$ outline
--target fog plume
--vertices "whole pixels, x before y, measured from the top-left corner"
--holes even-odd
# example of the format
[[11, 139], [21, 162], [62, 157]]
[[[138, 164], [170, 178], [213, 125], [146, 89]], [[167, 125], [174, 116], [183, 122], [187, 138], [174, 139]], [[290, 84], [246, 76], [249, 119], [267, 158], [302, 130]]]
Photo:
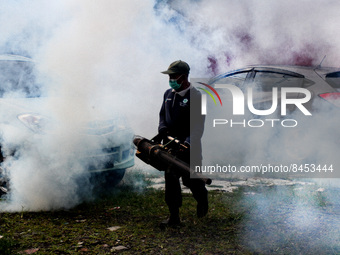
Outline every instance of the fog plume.
[[[10, 144], [20, 144], [20, 153], [9, 159], [2, 165], [10, 171], [12, 192], [8, 203], [1, 205], [1, 210], [44, 210], [73, 207], [85, 198], [77, 196], [77, 177], [82, 176], [87, 184], [88, 174], [86, 170], [87, 162], [76, 160], [78, 148], [98, 149], [110, 141], [95, 143], [81, 140], [76, 131], [84, 122], [94, 119], [103, 119], [119, 114], [125, 116], [136, 134], [151, 137], [157, 133], [158, 115], [164, 91], [168, 88], [168, 77], [160, 73], [173, 61], [181, 59], [189, 63], [191, 67], [190, 77], [209, 77], [247, 64], [285, 64], [318, 65], [325, 55], [324, 66], [339, 66], [340, 38], [338, 9], [340, 4], [335, 1], [266, 1], [262, 0], [242, 1], [160, 1], [145, 0], [117, 1], [103, 0], [99, 2], [74, 0], [53, 2], [20, 0], [16, 1], [0, 1], [0, 51], [32, 57], [37, 65], [39, 82], [43, 96], [49, 98], [36, 107], [53, 120], [53, 135], [42, 136], [31, 133], [17, 135], [12, 129], [5, 125], [2, 130], [1, 142], [5, 145], [2, 150], [10, 150]], [[253, 146], [258, 140], [249, 141], [239, 148], [244, 151]], [[90, 184], [83, 194], [88, 198], [91, 188]], [[7, 113], [1, 113], [4, 118]]]

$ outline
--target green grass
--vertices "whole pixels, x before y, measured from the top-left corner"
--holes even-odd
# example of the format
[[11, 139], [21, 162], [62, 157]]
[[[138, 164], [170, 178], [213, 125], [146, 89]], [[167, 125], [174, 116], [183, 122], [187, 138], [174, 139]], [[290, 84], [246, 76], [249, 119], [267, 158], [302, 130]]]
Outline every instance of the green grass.
[[[125, 184], [118, 188], [110, 194], [99, 198], [94, 201], [83, 203], [72, 209], [46, 212], [36, 212], [0, 213], [0, 220], [0, 254], [27, 254], [32, 251], [36, 254], [110, 254], [114, 253], [125, 254], [225, 254], [339, 254], [339, 235], [338, 228], [334, 227], [334, 217], [329, 219], [324, 218], [335, 210], [326, 193], [315, 192], [315, 187], [307, 187], [305, 192], [301, 191], [295, 187], [263, 187], [241, 188], [233, 193], [226, 193], [218, 191], [209, 191], [209, 198], [210, 207], [207, 217], [199, 220], [196, 215], [196, 203], [191, 194], [183, 194], [183, 205], [180, 211], [182, 222], [181, 227], [161, 229], [158, 225], [168, 216], [168, 210], [164, 201], [164, 191], [145, 187], [150, 183], [143, 183], [142, 178], [138, 179], [141, 184], [137, 189], [132, 184], [135, 177], [126, 179]], [[312, 218], [312, 225], [295, 225], [290, 221], [293, 210], [300, 207], [310, 208], [317, 218]], [[113, 247], [124, 246], [124, 250], [114, 251]], [[107, 229], [118, 225], [120, 228], [114, 231]]]
[[[242, 207], [234, 206], [230, 208], [223, 206], [226, 202], [237, 205], [239, 194], [227, 194], [211, 192], [210, 197], [211, 206], [209, 216], [203, 219], [198, 219], [195, 214], [196, 203], [190, 194], [184, 194], [181, 214], [183, 223], [181, 227], [161, 229], [158, 224], [167, 217], [168, 212], [164, 202], [164, 192], [150, 189], [143, 192], [132, 192], [122, 187], [117, 193], [90, 203], [85, 203], [67, 211], [7, 213], [1, 213], [1, 233], [4, 237], [0, 242], [0, 254], [8, 254], [21, 252], [33, 248], [39, 249], [37, 254], [77, 254], [82, 251], [92, 254], [109, 254], [115, 246], [122, 245], [128, 249], [118, 252], [126, 254], [221, 254], [242, 252], [247, 253], [246, 249], [238, 245], [237, 236], [240, 230], [238, 224], [242, 221], [245, 212]], [[114, 225], [122, 227], [115, 231], [107, 230]]]

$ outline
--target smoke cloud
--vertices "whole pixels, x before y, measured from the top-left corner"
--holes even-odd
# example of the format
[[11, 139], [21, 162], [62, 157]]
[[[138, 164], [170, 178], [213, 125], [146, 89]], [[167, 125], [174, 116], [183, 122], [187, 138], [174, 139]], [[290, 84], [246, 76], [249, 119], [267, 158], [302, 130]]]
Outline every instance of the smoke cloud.
[[[74, 154], [78, 147], [97, 149], [112, 141], [100, 142], [82, 141], [76, 132], [83, 123], [91, 119], [104, 119], [118, 113], [125, 116], [136, 134], [151, 137], [157, 133], [158, 115], [164, 91], [168, 88], [167, 77], [160, 73], [173, 61], [180, 59], [188, 62], [191, 67], [191, 77], [209, 77], [247, 64], [287, 64], [318, 65], [325, 55], [324, 66], [339, 66], [340, 38], [338, 8], [340, 4], [335, 1], [277, 1], [271, 2], [262, 0], [244, 1], [149, 1], [114, 1], [104, 0], [99, 3], [78, 0], [53, 2], [20, 0], [11, 2], [0, 1], [0, 20], [3, 25], [0, 29], [0, 52], [13, 53], [33, 57], [38, 69], [37, 76], [43, 96], [48, 96], [36, 107], [55, 123], [52, 135], [43, 136], [30, 133], [17, 135], [10, 127], [3, 125], [1, 141], [5, 146], [1, 149], [10, 151], [10, 144], [21, 144], [20, 154], [8, 158], [2, 166], [10, 170], [12, 192], [8, 204], [1, 204], [1, 210], [44, 210], [73, 207], [83, 199], [77, 195], [77, 178], [82, 175], [87, 183], [87, 163], [76, 159], [80, 156]], [[268, 141], [268, 137], [253, 136], [251, 140], [232, 147], [226, 153], [237, 158], [237, 151], [244, 151], [260, 160], [264, 157], [258, 144], [260, 138]], [[239, 144], [239, 136], [227, 137], [226, 143]], [[88, 188], [83, 195], [90, 196]], [[312, 135], [319, 135], [316, 128]], [[337, 150], [336, 145], [332, 144], [332, 150]], [[7, 114], [2, 112], [1, 117], [6, 118]]]

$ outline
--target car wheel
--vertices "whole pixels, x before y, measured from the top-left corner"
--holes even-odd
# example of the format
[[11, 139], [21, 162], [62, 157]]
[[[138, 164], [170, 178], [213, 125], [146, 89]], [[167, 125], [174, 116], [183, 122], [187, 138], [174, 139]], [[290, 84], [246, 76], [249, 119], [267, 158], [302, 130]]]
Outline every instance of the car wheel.
[[0, 199], [4, 194], [5, 196], [8, 192], [8, 179], [4, 176], [3, 175], [3, 170], [1, 166], [0, 168]]
[[120, 183], [123, 178], [125, 174], [126, 169], [116, 169], [118, 170], [108, 171], [107, 171], [105, 175], [105, 179], [107, 186], [112, 187], [113, 187]]
[[113, 189], [116, 185], [120, 183], [123, 178], [125, 174], [125, 169], [118, 169], [114, 170], [94, 173], [91, 176], [91, 182], [94, 188], [94, 192], [100, 192], [98, 193], [109, 191]]
[[[0, 199], [4, 194], [5, 196], [8, 192], [8, 180], [4, 174], [5, 174], [3, 169], [1, 165], [0, 167]], [[4, 159], [3, 155], [1, 151], [1, 146], [0, 149], [0, 164], [3, 163]]]

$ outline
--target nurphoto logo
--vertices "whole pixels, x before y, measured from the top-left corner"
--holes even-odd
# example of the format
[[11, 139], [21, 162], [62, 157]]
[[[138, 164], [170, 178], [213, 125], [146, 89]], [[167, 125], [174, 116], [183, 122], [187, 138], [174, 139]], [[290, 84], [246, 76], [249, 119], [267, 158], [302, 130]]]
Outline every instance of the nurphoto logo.
[[[202, 94], [202, 100], [201, 111], [202, 115], [206, 115], [207, 109], [207, 99], [206, 94]], [[219, 95], [215, 89], [210, 85], [206, 84], [202, 82], [197, 82], [200, 84], [205, 86], [211, 90], [216, 95], [219, 100], [221, 107], [222, 105], [222, 101]], [[204, 88], [198, 87], [198, 89], [200, 89], [207, 93], [213, 100], [215, 104], [216, 105], [217, 105], [216, 101], [214, 97], [209, 90], [208, 90]]]
[[[217, 105], [216, 96], [221, 106], [223, 106], [221, 97], [215, 89], [226, 89], [232, 95], [232, 114], [235, 116], [245, 116], [245, 104], [250, 113], [257, 116], [267, 116], [276, 112], [279, 107], [280, 109], [280, 116], [287, 116], [287, 110], [288, 106], [292, 106], [301, 111], [306, 116], [310, 116], [312, 115], [308, 109], [303, 105], [311, 100], [311, 92], [305, 88], [291, 87], [282, 87], [279, 92], [278, 87], [272, 87], [271, 94], [271, 106], [266, 109], [256, 109], [254, 105], [253, 92], [253, 88], [249, 86], [246, 90], [246, 94], [237, 86], [230, 84], [216, 84], [214, 86], [201, 82], [197, 82], [207, 88], [197, 87], [206, 93], [201, 93], [201, 115], [207, 115], [207, 94], [211, 97], [215, 105]], [[220, 125], [225, 125], [227, 124], [231, 127], [240, 126], [245, 127], [247, 126], [252, 128], [257, 127], [261, 127], [268, 123], [274, 128], [276, 122], [280, 122], [282, 127], [296, 127], [298, 124], [297, 120], [293, 119], [284, 119], [274, 118], [268, 119], [258, 118], [247, 120], [245, 119], [237, 122], [232, 119], [219, 118], [215, 118], [212, 123], [213, 127]], [[299, 98], [289, 98], [290, 93], [300, 94]]]

